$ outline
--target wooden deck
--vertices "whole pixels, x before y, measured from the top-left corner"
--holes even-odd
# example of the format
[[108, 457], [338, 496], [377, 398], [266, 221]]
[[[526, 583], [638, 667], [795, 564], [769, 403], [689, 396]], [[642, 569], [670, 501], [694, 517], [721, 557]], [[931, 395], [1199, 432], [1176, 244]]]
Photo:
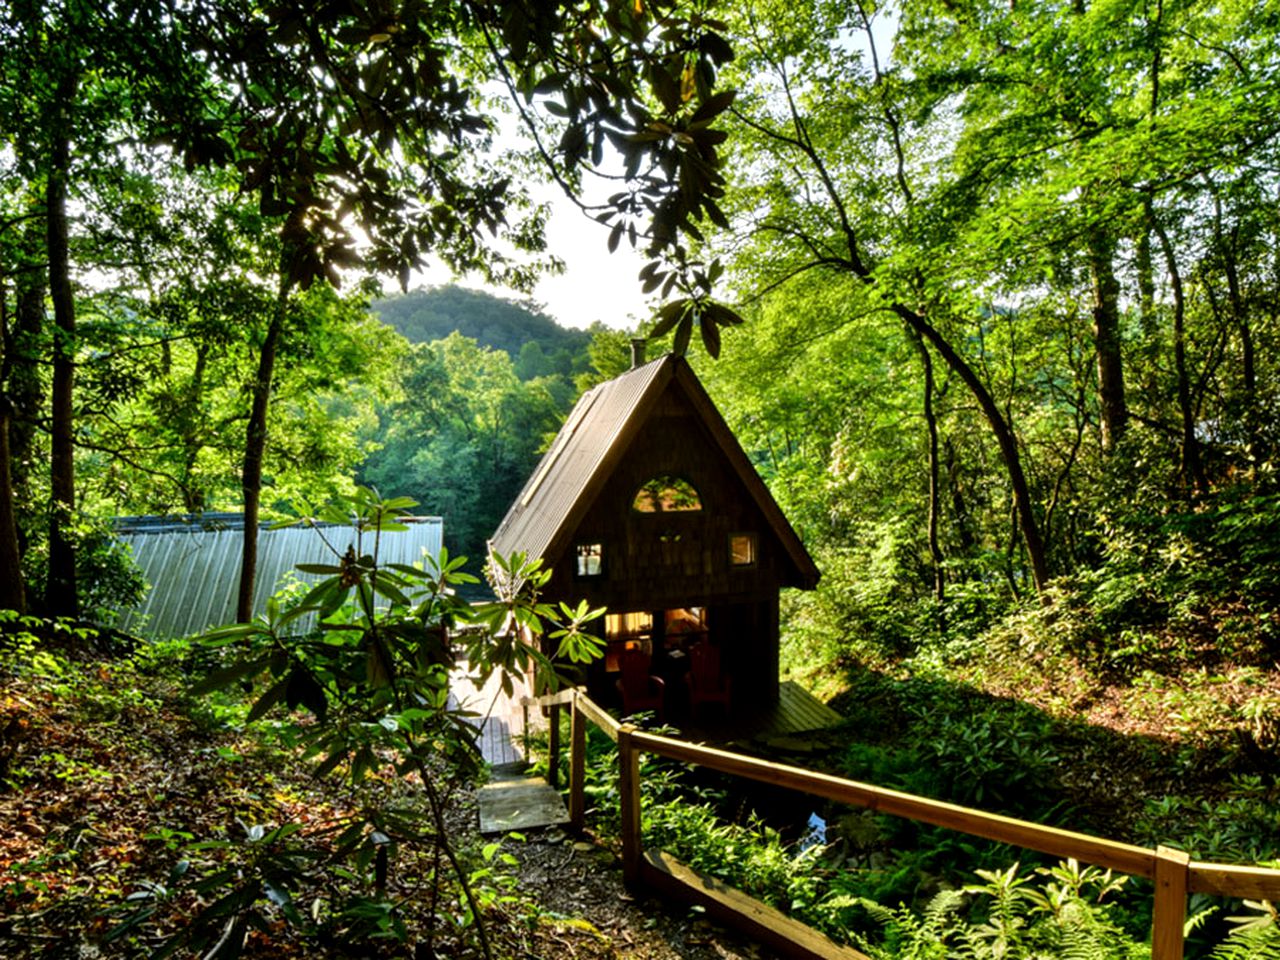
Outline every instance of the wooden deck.
[[780, 685], [778, 702], [760, 718], [761, 728], [755, 735], [778, 736], [793, 735], [827, 729], [839, 724], [844, 718], [794, 681], [784, 680]]
[[780, 683], [778, 701], [758, 716], [749, 719], [715, 720], [706, 726], [692, 725], [683, 733], [687, 736], [712, 742], [773, 741], [786, 740], [803, 741], [805, 736], [815, 734], [838, 725], [844, 718], [794, 681], [785, 680]]
[[[517, 682], [511, 697], [505, 694], [496, 673], [479, 687], [463, 662], [451, 673], [450, 707], [461, 706], [478, 715], [469, 721], [481, 728], [478, 746], [485, 761], [495, 767], [524, 763], [526, 759], [523, 742], [526, 721], [533, 728], [541, 728], [546, 722], [538, 708], [524, 709], [520, 700], [530, 694], [524, 682]], [[762, 714], [749, 720], [712, 719], [709, 725], [691, 726], [682, 733], [695, 739], [721, 743], [752, 740], [803, 747], [806, 737], [838, 725], [844, 718], [794, 681], [786, 680], [780, 684], [778, 701]]]
[[[529, 693], [527, 685], [518, 677], [511, 697], [503, 691], [499, 674], [493, 673], [483, 685], [477, 685], [465, 662], [460, 662], [450, 676], [450, 709], [460, 707], [478, 715], [468, 721], [481, 728], [477, 744], [485, 761], [496, 768], [526, 762], [523, 746], [523, 736], [525, 732], [525, 710], [519, 702]], [[540, 722], [541, 716], [537, 710], [530, 717], [530, 726], [534, 725], [535, 716]]]

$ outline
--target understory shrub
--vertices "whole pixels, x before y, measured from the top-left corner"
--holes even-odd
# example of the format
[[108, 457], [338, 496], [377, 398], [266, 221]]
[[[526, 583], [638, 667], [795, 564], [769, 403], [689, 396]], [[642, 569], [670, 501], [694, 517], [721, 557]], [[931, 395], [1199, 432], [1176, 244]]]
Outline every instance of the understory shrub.
[[1234, 776], [1231, 781], [1229, 795], [1217, 800], [1197, 799], [1174, 795], [1147, 800], [1134, 827], [1139, 842], [1146, 845], [1173, 844], [1188, 851], [1196, 859], [1251, 864], [1280, 858], [1280, 787], [1257, 776]]
[[1115, 907], [1106, 899], [1124, 886], [1126, 879], [1072, 860], [1023, 875], [1017, 863], [1003, 870], [979, 870], [976, 875], [985, 882], [939, 892], [922, 911], [905, 908], [889, 909], [874, 903], [865, 904], [870, 915], [882, 926], [881, 940], [858, 936], [858, 945], [876, 960], [1038, 960], [1054, 958], [1097, 958], [1101, 960], [1138, 960], [1151, 955], [1148, 946], [1131, 941], [1115, 918]]
[[1183, 663], [1216, 659], [1240, 663], [1268, 663], [1280, 654], [1280, 497], [1273, 495], [1244, 496], [1228, 489], [1203, 501], [1153, 510], [1147, 505], [1114, 515], [1099, 547], [1099, 562], [1081, 568], [1051, 585], [1041, 603], [1018, 610], [990, 632], [988, 639], [996, 646], [1013, 644], [1026, 654], [1047, 650], [1068, 653], [1099, 672], [1128, 678], [1143, 670], [1164, 670]]

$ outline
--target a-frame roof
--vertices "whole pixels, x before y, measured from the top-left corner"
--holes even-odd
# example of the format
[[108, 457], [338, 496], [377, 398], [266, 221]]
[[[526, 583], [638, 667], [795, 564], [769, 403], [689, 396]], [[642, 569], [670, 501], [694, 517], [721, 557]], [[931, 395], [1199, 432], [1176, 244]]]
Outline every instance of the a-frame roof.
[[574, 533], [655, 405], [669, 388], [681, 391], [763, 514], [795, 569], [795, 584], [811, 590], [820, 577], [818, 569], [687, 361], [670, 353], [631, 370], [588, 391], [579, 399], [551, 446], [498, 527], [491, 541], [491, 550], [503, 556], [517, 552], [555, 564], [564, 553]]

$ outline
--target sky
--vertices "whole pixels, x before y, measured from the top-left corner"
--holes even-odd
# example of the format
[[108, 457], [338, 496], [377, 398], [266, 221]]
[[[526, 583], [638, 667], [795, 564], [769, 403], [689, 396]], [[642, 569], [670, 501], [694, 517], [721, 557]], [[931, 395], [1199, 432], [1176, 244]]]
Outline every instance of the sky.
[[[565, 327], [586, 328], [597, 320], [616, 329], [633, 330], [650, 317], [650, 312], [637, 275], [648, 259], [628, 246], [625, 239], [611, 255], [607, 247], [609, 228], [591, 219], [557, 187], [549, 183], [530, 185], [530, 191], [536, 200], [548, 202], [550, 209], [547, 230], [548, 249], [564, 261], [566, 270], [562, 274], [542, 277], [531, 297], [544, 306], [545, 313]], [[515, 299], [524, 300], [525, 294], [486, 284], [476, 277], [455, 278], [442, 266], [418, 274], [412, 283], [415, 287], [456, 283], [460, 285]]]
[[647, 260], [640, 252], [630, 248], [624, 240], [611, 255], [607, 247], [609, 228], [588, 218], [561, 195], [553, 204], [548, 230], [550, 248], [566, 262], [566, 272], [558, 276], [542, 278], [535, 291], [534, 298], [545, 304], [547, 313], [565, 326], [585, 327], [598, 320], [613, 328], [633, 329], [649, 316], [638, 273]]
[[[648, 259], [628, 246], [625, 239], [612, 255], [607, 251], [608, 228], [590, 219], [557, 188], [550, 184], [530, 186], [535, 199], [547, 201], [552, 207], [547, 229], [549, 248], [565, 262], [565, 273], [540, 279], [532, 298], [543, 305], [547, 314], [566, 327], [584, 328], [598, 320], [612, 328], [633, 330], [649, 319], [657, 301], [642, 294], [637, 274]], [[442, 267], [419, 275], [414, 286], [454, 283], [515, 299], [524, 299], [524, 294], [487, 285], [477, 278], [454, 278]], [[883, 65], [891, 60], [897, 19], [891, 10], [876, 13], [872, 29]], [[496, 143], [510, 145], [523, 139], [523, 132], [513, 116], [498, 117], [499, 131]], [[617, 188], [613, 183], [597, 184], [594, 197], [589, 185], [587, 200], [594, 203]], [[866, 40], [860, 35], [851, 36], [849, 43], [867, 53]], [[502, 91], [494, 88], [500, 101]]]

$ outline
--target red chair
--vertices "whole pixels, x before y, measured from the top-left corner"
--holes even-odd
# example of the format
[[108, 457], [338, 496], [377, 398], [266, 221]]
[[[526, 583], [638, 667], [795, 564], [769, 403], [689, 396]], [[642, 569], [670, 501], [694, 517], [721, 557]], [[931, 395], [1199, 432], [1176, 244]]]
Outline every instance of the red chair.
[[638, 649], [623, 650], [620, 659], [620, 677], [615, 684], [622, 698], [624, 716], [647, 710], [655, 711], [660, 722], [663, 718], [665, 685], [662, 679], [650, 673], [651, 657]]
[[696, 720], [699, 707], [709, 703], [717, 703], [723, 706], [726, 716], [731, 712], [732, 679], [722, 673], [720, 651], [708, 641], [696, 643], [690, 650], [690, 671], [688, 677], [691, 709]]

